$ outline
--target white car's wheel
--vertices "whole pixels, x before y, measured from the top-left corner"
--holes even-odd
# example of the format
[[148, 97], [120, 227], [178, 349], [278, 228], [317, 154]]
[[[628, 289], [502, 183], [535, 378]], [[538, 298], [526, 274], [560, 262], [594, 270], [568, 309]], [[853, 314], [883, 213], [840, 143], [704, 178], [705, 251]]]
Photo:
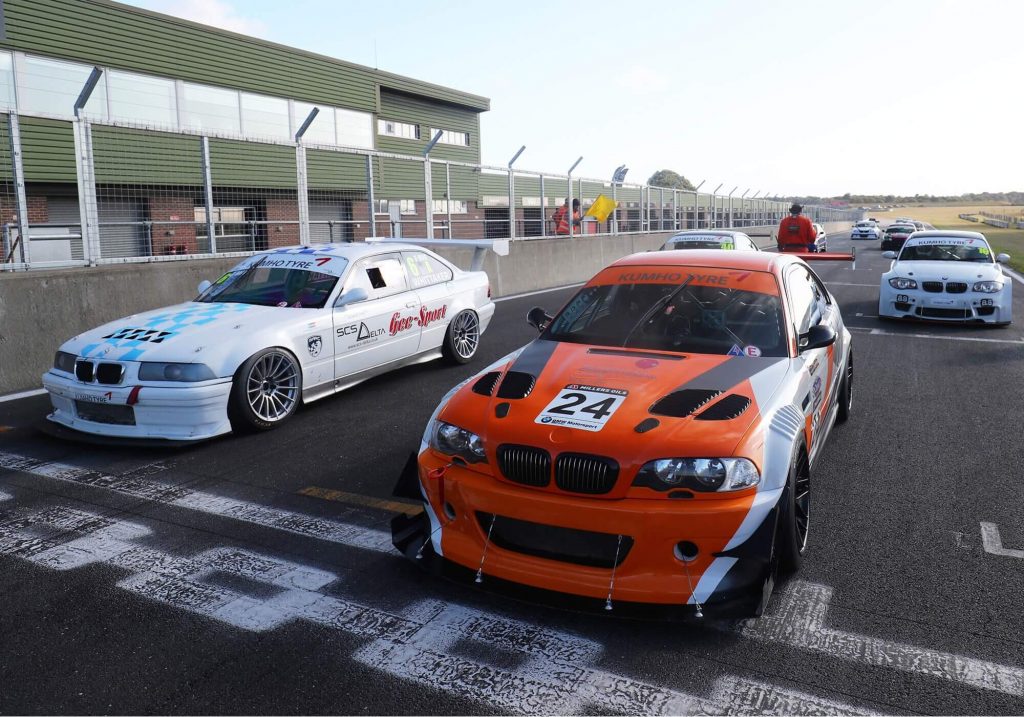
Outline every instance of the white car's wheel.
[[456, 315], [451, 322], [446, 333], [443, 348], [444, 356], [454, 363], [465, 364], [473, 358], [478, 350], [481, 332], [479, 318], [473, 310], [465, 310]]
[[247, 359], [235, 374], [229, 406], [229, 413], [234, 429], [266, 430], [276, 427], [294, 413], [300, 402], [302, 377], [298, 362], [291, 353], [283, 349], [273, 348], [261, 351]]

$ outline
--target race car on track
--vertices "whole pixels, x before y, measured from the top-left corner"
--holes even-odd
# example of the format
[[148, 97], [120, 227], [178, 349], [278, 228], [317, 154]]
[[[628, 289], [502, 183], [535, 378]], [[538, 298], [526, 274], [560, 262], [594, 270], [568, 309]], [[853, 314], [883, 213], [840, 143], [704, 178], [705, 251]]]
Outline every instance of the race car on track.
[[899, 250], [908, 237], [916, 231], [916, 227], [912, 224], [891, 224], [884, 231], [880, 247], [882, 251], [893, 250]]
[[[53, 367], [41, 378], [53, 405], [49, 420], [83, 433], [113, 437], [194, 441], [241, 429], [258, 430], [276, 427], [292, 415], [300, 403], [313, 401], [395, 368], [440, 357], [463, 363], [472, 359], [494, 311], [487, 275], [481, 271], [463, 271], [424, 247], [410, 243], [378, 242], [279, 248], [248, 257], [213, 283], [202, 282], [196, 300], [119, 319], [70, 339], [58, 348]], [[474, 268], [481, 264], [487, 246], [507, 254], [507, 242], [454, 242], [475, 246]]]
[[882, 235], [882, 231], [875, 222], [868, 220], [856, 222], [851, 231], [851, 239], [857, 240], [862, 239], [879, 240]]
[[852, 407], [852, 342], [834, 298], [802, 259], [851, 259], [852, 255], [709, 251], [634, 253], [599, 272], [552, 318], [536, 307], [527, 319], [540, 330], [540, 337], [452, 389], [441, 401], [427, 425], [417, 454], [400, 477], [394, 493], [422, 500], [424, 512], [392, 520], [393, 544], [421, 565], [454, 576], [488, 578], [607, 609], [620, 602], [645, 611], [670, 606], [700, 616], [705, 605], [721, 614], [760, 614], [779, 574], [797, 569], [807, 546], [812, 472], [834, 422], [846, 419]]
[[738, 231], [716, 230], [691, 230], [678, 233], [669, 238], [660, 249], [663, 250], [706, 249], [749, 250], [758, 251], [759, 249], [747, 234]]
[[1012, 322], [1012, 280], [1002, 272], [1000, 265], [1009, 261], [1009, 254], [1000, 254], [993, 259], [992, 250], [983, 234], [975, 232], [935, 230], [915, 233], [903, 246], [899, 253], [886, 252], [882, 255], [893, 260], [889, 271], [882, 275], [879, 298], [879, 316], [883, 318], [914, 318], [954, 322], [977, 322], [1006, 326]]
[[827, 235], [822, 225], [814, 222], [813, 227], [816, 233], [813, 247], [808, 247], [808, 251], [819, 252], [827, 252]]

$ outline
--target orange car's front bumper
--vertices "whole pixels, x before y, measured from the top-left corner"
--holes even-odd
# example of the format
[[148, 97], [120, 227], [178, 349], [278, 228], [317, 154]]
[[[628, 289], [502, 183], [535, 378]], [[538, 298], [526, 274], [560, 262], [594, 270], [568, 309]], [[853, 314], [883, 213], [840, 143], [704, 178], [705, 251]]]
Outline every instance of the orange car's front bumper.
[[[738, 548], [722, 553], [752, 508], [753, 492], [729, 497], [698, 497], [686, 500], [632, 498], [605, 500], [525, 488], [464, 467], [449, 466], [441, 479], [427, 477], [428, 472], [445, 464], [429, 450], [419, 456], [418, 477], [439, 525], [421, 521], [413, 541], [407, 522], [404, 540], [395, 531], [395, 544], [408, 555], [439, 541], [443, 559], [474, 572], [482, 566], [483, 574], [538, 589], [604, 600], [611, 589], [613, 600], [683, 606], [690, 602], [698, 583], [715, 560], [725, 555], [736, 557], [708, 602], [726, 602], [761, 591], [768, 576], [775, 517], [774, 509], [764, 520], [764, 525]], [[676, 546], [684, 540], [697, 546], [697, 557], [684, 563]]]

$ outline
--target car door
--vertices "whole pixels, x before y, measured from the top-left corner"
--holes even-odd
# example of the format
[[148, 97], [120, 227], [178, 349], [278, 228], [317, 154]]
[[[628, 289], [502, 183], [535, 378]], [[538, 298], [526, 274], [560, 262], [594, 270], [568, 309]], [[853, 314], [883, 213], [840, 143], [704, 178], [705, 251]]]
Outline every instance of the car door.
[[416, 292], [410, 288], [400, 252], [365, 257], [355, 263], [346, 281], [342, 296], [360, 287], [367, 293], [367, 299], [334, 307], [335, 378], [340, 379], [415, 354], [418, 348], [421, 328], [417, 322], [419, 302]]
[[423, 251], [403, 251], [402, 255], [410, 284], [417, 294], [420, 303], [417, 318], [421, 331], [419, 351], [441, 347], [448, 325], [453, 317], [451, 302], [453, 298], [453, 271], [449, 266], [437, 258]]
[[837, 342], [827, 347], [800, 351], [795, 363], [801, 373], [798, 398], [806, 420], [805, 430], [809, 451], [813, 455], [824, 436], [823, 428], [831, 405], [835, 402], [838, 378], [842, 375], [837, 366], [842, 357], [842, 327], [838, 308], [819, 279], [805, 265], [795, 264], [787, 270], [786, 281], [794, 332], [798, 338], [798, 351], [800, 339], [813, 325], [826, 324], [837, 333]]

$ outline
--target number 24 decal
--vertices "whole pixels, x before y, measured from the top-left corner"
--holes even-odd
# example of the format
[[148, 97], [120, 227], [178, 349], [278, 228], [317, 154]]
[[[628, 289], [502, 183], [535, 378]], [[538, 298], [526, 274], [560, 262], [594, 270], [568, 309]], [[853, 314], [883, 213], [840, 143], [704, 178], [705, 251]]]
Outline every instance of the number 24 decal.
[[548, 408], [546, 413], [558, 414], [572, 416], [578, 413], [587, 413], [593, 415], [594, 419], [600, 420], [611, 414], [617, 401], [616, 397], [603, 398], [577, 410], [576, 407], [586, 403], [588, 396], [583, 393], [563, 393], [559, 398], [568, 399], [568, 402]]

